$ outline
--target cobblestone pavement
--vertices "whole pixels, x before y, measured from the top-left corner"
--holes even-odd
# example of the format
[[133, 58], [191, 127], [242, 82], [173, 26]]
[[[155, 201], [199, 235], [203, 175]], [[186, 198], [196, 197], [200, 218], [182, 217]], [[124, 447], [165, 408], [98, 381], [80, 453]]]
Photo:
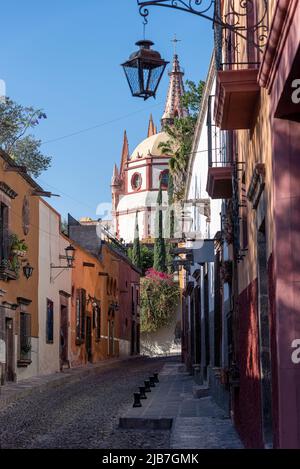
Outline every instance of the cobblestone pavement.
[[97, 374], [83, 378], [80, 382], [66, 384], [56, 388], [43, 391], [38, 391], [0, 411], [0, 448], [86, 448], [135, 449], [139, 448], [158, 449], [168, 449], [170, 444], [170, 431], [164, 431], [118, 430], [118, 418], [128, 407], [133, 401], [133, 393], [153, 371], [160, 371], [166, 362], [166, 359], [159, 359], [137, 358], [127, 362], [112, 364], [110, 369], [99, 370]]

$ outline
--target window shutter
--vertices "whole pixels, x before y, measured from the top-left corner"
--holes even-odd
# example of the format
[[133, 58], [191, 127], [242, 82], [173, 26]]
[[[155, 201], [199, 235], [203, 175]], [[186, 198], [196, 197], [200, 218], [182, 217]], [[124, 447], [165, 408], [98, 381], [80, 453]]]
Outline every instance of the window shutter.
[[76, 292], [76, 338], [79, 339], [80, 339], [81, 333], [81, 291], [77, 289]]
[[82, 289], [81, 292], [81, 338], [84, 339], [85, 337], [85, 324], [86, 306], [86, 290]]

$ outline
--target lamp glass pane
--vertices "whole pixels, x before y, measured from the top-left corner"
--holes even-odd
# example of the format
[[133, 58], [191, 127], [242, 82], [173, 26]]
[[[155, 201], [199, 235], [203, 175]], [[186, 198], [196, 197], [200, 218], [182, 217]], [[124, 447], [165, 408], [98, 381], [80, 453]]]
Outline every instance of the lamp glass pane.
[[133, 95], [139, 94], [142, 90], [140, 89], [139, 72], [138, 66], [138, 62], [137, 60], [129, 63], [123, 66], [125, 72], [130, 88]]

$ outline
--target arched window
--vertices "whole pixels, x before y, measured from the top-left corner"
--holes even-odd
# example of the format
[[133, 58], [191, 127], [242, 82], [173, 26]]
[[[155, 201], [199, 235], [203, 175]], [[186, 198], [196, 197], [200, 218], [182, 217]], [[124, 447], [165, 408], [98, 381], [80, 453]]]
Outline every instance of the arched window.
[[160, 177], [161, 185], [163, 189], [167, 189], [168, 188], [169, 176], [169, 170], [167, 169], [160, 173]]

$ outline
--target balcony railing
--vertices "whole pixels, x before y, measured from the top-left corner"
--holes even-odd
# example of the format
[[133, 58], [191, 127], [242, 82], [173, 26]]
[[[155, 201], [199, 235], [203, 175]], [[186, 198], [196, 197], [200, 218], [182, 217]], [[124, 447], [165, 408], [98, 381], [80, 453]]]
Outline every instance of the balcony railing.
[[230, 198], [232, 194], [232, 171], [230, 154], [227, 150], [228, 146], [228, 137], [226, 133], [217, 128], [212, 118], [212, 110], [215, 100], [215, 96], [210, 96], [208, 102], [207, 124], [208, 140], [208, 170], [207, 191], [210, 197], [216, 199]]
[[231, 70], [236, 69], [259, 68], [263, 52], [268, 39], [269, 27], [268, 0], [249, 0], [245, 1], [235, 0], [230, 0], [223, 2], [223, 10], [221, 6], [221, 0], [215, 0], [215, 20], [214, 24], [215, 52], [217, 70]]

